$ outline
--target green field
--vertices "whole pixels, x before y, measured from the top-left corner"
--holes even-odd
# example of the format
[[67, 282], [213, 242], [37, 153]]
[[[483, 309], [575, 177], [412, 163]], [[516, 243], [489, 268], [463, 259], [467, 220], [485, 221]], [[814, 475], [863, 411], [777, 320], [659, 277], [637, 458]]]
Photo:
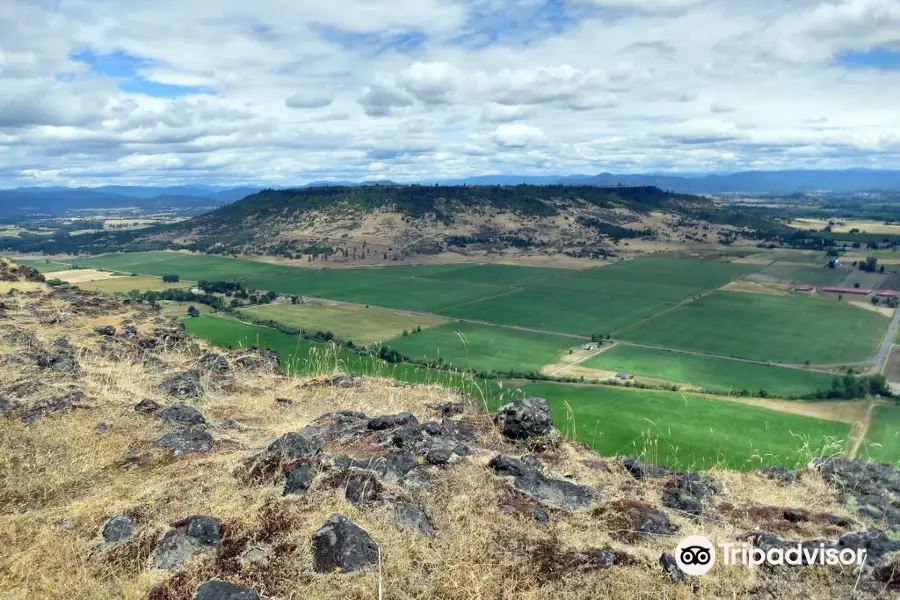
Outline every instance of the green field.
[[800, 465], [824, 450], [839, 451], [847, 437], [849, 426], [708, 398], [675, 393], [601, 386], [581, 386], [547, 383], [504, 384], [502, 394], [496, 382], [478, 380], [462, 375], [404, 365], [391, 365], [284, 334], [275, 330], [212, 316], [202, 316], [184, 320], [188, 332], [217, 345], [231, 347], [258, 345], [276, 350], [289, 371], [299, 374], [330, 374], [340, 371], [392, 378], [404, 381], [436, 384], [460, 390], [483, 401], [491, 410], [519, 394], [543, 396], [552, 406], [554, 423], [562, 431], [608, 455], [629, 454], [678, 468], [704, 468], [719, 464], [740, 469], [752, 469], [764, 464]]
[[112, 254], [77, 260], [77, 265], [94, 268], [100, 267], [109, 270], [160, 277], [167, 274], [177, 274], [187, 281], [201, 281], [230, 280], [262, 275], [266, 273], [291, 272], [295, 269], [260, 262], [205, 255], [199, 255], [171, 252], [155, 251], [151, 252]]
[[582, 363], [583, 367], [625, 372], [641, 377], [653, 378], [700, 387], [707, 391], [731, 394], [747, 390], [756, 397], [761, 389], [771, 395], [786, 397], [812, 393], [820, 389], [829, 389], [833, 376], [826, 374], [689, 355], [665, 351], [621, 345], [617, 345]]
[[61, 264], [54, 262], [49, 263], [43, 260], [16, 260], [17, 263], [37, 269], [40, 273], [50, 273], [59, 271], [70, 270], [71, 266], [67, 264]]
[[711, 398], [667, 392], [599, 386], [582, 386], [548, 383], [528, 383], [521, 386], [525, 395], [545, 397], [551, 405], [554, 424], [568, 436], [588, 444], [604, 455], [629, 455], [687, 470], [702, 469], [717, 465], [746, 470], [773, 463], [793, 467], [804, 465], [814, 456], [842, 451], [849, 434], [849, 425], [789, 414]]
[[391, 340], [390, 347], [405, 355], [415, 359], [424, 359], [435, 362], [440, 359], [459, 368], [480, 371], [519, 372], [540, 370], [543, 366], [557, 362], [561, 353], [577, 344], [578, 340], [561, 336], [547, 335], [468, 323], [452, 323]]
[[240, 311], [258, 319], [273, 320], [290, 327], [312, 331], [329, 331], [345, 340], [351, 340], [358, 344], [364, 345], [401, 336], [403, 331], [412, 331], [417, 327], [427, 329], [444, 324], [445, 320], [432, 317], [404, 314], [382, 309], [340, 305], [276, 303], [245, 308]]
[[781, 296], [727, 292], [717, 292], [620, 334], [623, 339], [651, 345], [692, 350], [727, 356], [734, 356], [773, 362], [832, 364], [866, 359], [874, 353], [889, 323], [888, 318], [877, 313], [844, 304], [831, 299], [796, 295]]
[[364, 269], [305, 269], [220, 257], [167, 252], [149, 252], [132, 254], [112, 254], [79, 261], [82, 265], [157, 276], [170, 273], [179, 275], [185, 280], [241, 280], [245, 287], [378, 306], [436, 313], [453, 317], [528, 327], [549, 331], [586, 335], [609, 332], [630, 325], [704, 291], [716, 288], [759, 267], [711, 261], [699, 261], [671, 258], [644, 258], [626, 261], [599, 268], [575, 270], [499, 265], [462, 265], [395, 267]]
[[872, 421], [864, 442], [859, 451], [859, 458], [872, 461], [890, 463], [900, 465], [900, 406], [883, 405], [875, 408], [872, 417]]
[[759, 275], [773, 277], [783, 282], [795, 284], [808, 284], [816, 286], [829, 285], [839, 285], [848, 276], [847, 272], [840, 269], [829, 269], [824, 265], [828, 262], [823, 259], [823, 264], [817, 267], [806, 265], [779, 262], [764, 268]]
[[247, 348], [253, 346], [272, 349], [278, 353], [283, 368], [288, 372], [298, 375], [330, 375], [341, 372], [394, 379], [407, 382], [433, 384], [457, 389], [476, 398], [491, 399], [497, 392], [495, 383], [482, 380], [476, 380], [467, 374], [433, 370], [409, 364], [389, 364], [375, 357], [365, 356], [348, 351], [333, 344], [319, 344], [266, 327], [247, 324], [234, 319], [211, 315], [196, 317], [182, 320], [187, 332], [212, 344], [228, 348]]

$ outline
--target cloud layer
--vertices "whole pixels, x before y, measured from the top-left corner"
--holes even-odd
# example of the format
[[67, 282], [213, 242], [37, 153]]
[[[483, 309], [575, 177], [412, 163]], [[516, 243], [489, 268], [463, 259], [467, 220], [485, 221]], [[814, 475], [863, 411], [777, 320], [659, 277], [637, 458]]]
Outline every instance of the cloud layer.
[[864, 167], [900, 169], [900, 62], [900, 5], [894, 0], [498, 0], [255, 0], [218, 0], [215, 12], [198, 0], [5, 0], [0, 27], [0, 186], [123, 183], [256, 183], [280, 186], [330, 178], [411, 180], [499, 173], [524, 174]]

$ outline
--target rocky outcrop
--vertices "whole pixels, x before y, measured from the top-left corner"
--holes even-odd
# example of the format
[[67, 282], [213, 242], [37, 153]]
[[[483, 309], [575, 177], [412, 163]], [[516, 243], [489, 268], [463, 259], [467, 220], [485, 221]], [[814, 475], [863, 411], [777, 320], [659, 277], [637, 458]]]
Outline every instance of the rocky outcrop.
[[178, 398], [193, 398], [202, 396], [204, 392], [200, 382], [200, 376], [199, 372], [194, 370], [180, 373], [167, 377], [160, 385], [160, 391], [170, 396]]
[[497, 420], [501, 433], [508, 438], [516, 440], [525, 440], [543, 435], [549, 431], [551, 427], [550, 409], [547, 401], [541, 398], [527, 398], [504, 405], [497, 413]]
[[368, 533], [342, 515], [332, 515], [320, 529], [313, 535], [313, 570], [320, 573], [348, 573], [371, 567], [378, 563], [379, 549]]
[[222, 543], [219, 520], [209, 516], [192, 516], [177, 524], [175, 528], [166, 532], [156, 545], [150, 558], [151, 567], [159, 569], [172, 570], [177, 568], [188, 558], [200, 551], [218, 549]]

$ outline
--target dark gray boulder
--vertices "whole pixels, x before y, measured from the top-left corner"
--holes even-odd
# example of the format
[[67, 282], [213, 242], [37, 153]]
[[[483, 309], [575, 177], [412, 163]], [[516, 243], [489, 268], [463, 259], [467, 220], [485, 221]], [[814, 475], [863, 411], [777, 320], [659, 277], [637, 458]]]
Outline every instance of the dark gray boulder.
[[630, 506], [628, 510], [631, 520], [634, 524], [634, 531], [639, 534], [668, 536], [673, 534], [674, 530], [670, 521], [666, 514], [652, 507], [635, 503]]
[[170, 530], [163, 535], [152, 552], [149, 565], [153, 568], [172, 571], [176, 569], [191, 556], [202, 549], [199, 541], [176, 530]]
[[0, 394], [0, 415], [5, 415], [9, 414], [13, 412], [19, 408], [20, 404], [4, 395]]
[[417, 425], [418, 421], [412, 413], [408, 412], [404, 412], [393, 415], [385, 415], [372, 418], [368, 423], [368, 428], [375, 431], [378, 431], [395, 428], [406, 425]]
[[585, 508], [591, 504], [592, 494], [589, 488], [572, 483], [568, 481], [548, 478], [538, 472], [514, 478], [513, 486], [518, 490], [545, 504], [559, 508], [572, 510]]
[[265, 451], [265, 456], [267, 460], [275, 461], [281, 463], [287, 462], [299, 459], [309, 459], [314, 458], [321, 450], [323, 444], [319, 441], [306, 436], [300, 433], [290, 432], [282, 436], [270, 444]]
[[870, 463], [842, 458], [829, 458], [814, 460], [814, 465], [821, 473], [823, 478], [838, 490], [841, 501], [854, 507], [858, 514], [876, 521], [884, 521], [895, 528], [900, 529], [900, 470], [888, 464]]
[[307, 491], [310, 487], [316, 476], [316, 471], [309, 463], [298, 463], [293, 465], [287, 470], [283, 495], [296, 494], [301, 494]]
[[116, 333], [116, 328], [113, 326], [102, 326], [94, 329], [94, 332], [99, 335], [106, 336], [114, 336]]
[[127, 516], [116, 516], [106, 521], [101, 530], [101, 534], [105, 542], [110, 543], [116, 543], [128, 539], [132, 537], [137, 527], [136, 522], [131, 518]]
[[651, 464], [629, 457], [620, 457], [619, 462], [634, 478], [639, 480], [645, 478], [660, 478], [672, 476], [673, 472], [669, 469], [661, 466]]
[[160, 386], [160, 390], [164, 393], [170, 396], [180, 398], [189, 398], [202, 396], [204, 392], [200, 382], [200, 376], [199, 372], [195, 370], [191, 370], [173, 375], [163, 380]]
[[207, 423], [202, 414], [195, 408], [182, 404], [177, 404], [168, 407], [161, 412], [161, 418], [170, 422], [186, 426], [201, 425]]
[[369, 419], [364, 413], [353, 411], [337, 411], [320, 416], [309, 425], [301, 429], [299, 433], [323, 443], [334, 442], [345, 442], [357, 438], [366, 433]]
[[551, 426], [550, 408], [546, 400], [539, 398], [527, 398], [504, 405], [497, 413], [497, 420], [501, 433], [508, 438], [516, 440], [525, 440], [545, 434], [550, 430]]
[[221, 355], [213, 353], [207, 353], [200, 358], [199, 363], [204, 370], [216, 373], [222, 373], [228, 371], [230, 367], [228, 361]]
[[37, 365], [42, 368], [50, 370], [57, 373], [73, 376], [79, 376], [82, 372], [79, 364], [75, 356], [74, 352], [68, 349], [64, 349], [54, 354], [44, 354], [39, 356], [37, 360]]
[[345, 498], [349, 503], [357, 506], [374, 504], [380, 500], [383, 487], [373, 473], [355, 470], [350, 472], [344, 480]]
[[489, 463], [489, 467], [499, 474], [505, 476], [509, 476], [516, 477], [534, 474], [537, 470], [532, 466], [527, 464], [522, 460], [501, 455], [496, 455]]
[[191, 516], [184, 520], [187, 535], [196, 539], [203, 545], [208, 546], [217, 546], [221, 545], [221, 540], [220, 521], [214, 517], [204, 516]]
[[150, 414], [159, 411], [162, 407], [160, 404], [151, 399], [144, 399], [137, 403], [134, 407], [135, 412], [142, 414]]
[[179, 456], [189, 453], [206, 453], [211, 451], [213, 446], [213, 439], [211, 435], [203, 429], [195, 428], [191, 428], [180, 431], [166, 434], [154, 441], [153, 446], [159, 448], [172, 448], [174, 455]]
[[796, 482], [796, 473], [781, 466], [773, 465], [765, 467], [760, 470], [760, 474], [764, 477], [771, 480], [778, 481], [784, 485], [790, 485]]
[[431, 537], [435, 535], [435, 530], [433, 524], [427, 514], [420, 508], [414, 504], [406, 503], [399, 503], [394, 506], [394, 516], [397, 522], [406, 528], [412, 531], [419, 537]]
[[435, 466], [442, 466], [449, 463], [453, 453], [452, 449], [444, 448], [436, 448], [426, 452], [425, 459], [428, 464]]
[[377, 564], [379, 551], [378, 547], [367, 532], [341, 515], [335, 515], [331, 516], [321, 528], [313, 535], [313, 570], [320, 573], [347, 572], [358, 571]]
[[193, 600], [262, 600], [262, 597], [255, 591], [249, 588], [236, 586], [227, 582], [214, 580], [201, 584], [198, 588]]
[[682, 581], [685, 577], [685, 573], [680, 569], [674, 556], [669, 553], [665, 552], [660, 555], [659, 563], [663, 571], [675, 582]]
[[722, 488], [712, 477], [695, 473], [684, 473], [679, 475], [664, 489], [662, 500], [664, 506], [677, 510], [692, 516], [699, 516], [703, 511], [708, 499], [712, 496], [722, 494]]

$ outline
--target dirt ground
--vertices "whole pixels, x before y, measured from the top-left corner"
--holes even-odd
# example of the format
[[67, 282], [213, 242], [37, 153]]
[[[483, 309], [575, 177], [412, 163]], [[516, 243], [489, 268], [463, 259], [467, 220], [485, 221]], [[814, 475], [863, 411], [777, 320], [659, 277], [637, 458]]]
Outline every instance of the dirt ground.
[[53, 272], [49, 277], [59, 279], [68, 283], [80, 283], [105, 280], [118, 275], [107, 271], [100, 271], [93, 269], [73, 269], [69, 270]]
[[788, 295], [784, 285], [774, 284], [764, 284], [750, 281], [738, 280], [725, 285], [722, 289], [734, 292], [753, 293], [769, 295], [783, 296]]
[[885, 316], [890, 317], [894, 315], [894, 309], [884, 306], [879, 305], [877, 306], [872, 304], [871, 301], [851, 300], [846, 303], [870, 311], [877, 312]]
[[724, 396], [716, 395], [717, 399], [765, 408], [782, 412], [827, 420], [852, 424], [863, 420], [868, 407], [867, 403], [860, 401], [816, 402], [802, 402], [798, 401]]

